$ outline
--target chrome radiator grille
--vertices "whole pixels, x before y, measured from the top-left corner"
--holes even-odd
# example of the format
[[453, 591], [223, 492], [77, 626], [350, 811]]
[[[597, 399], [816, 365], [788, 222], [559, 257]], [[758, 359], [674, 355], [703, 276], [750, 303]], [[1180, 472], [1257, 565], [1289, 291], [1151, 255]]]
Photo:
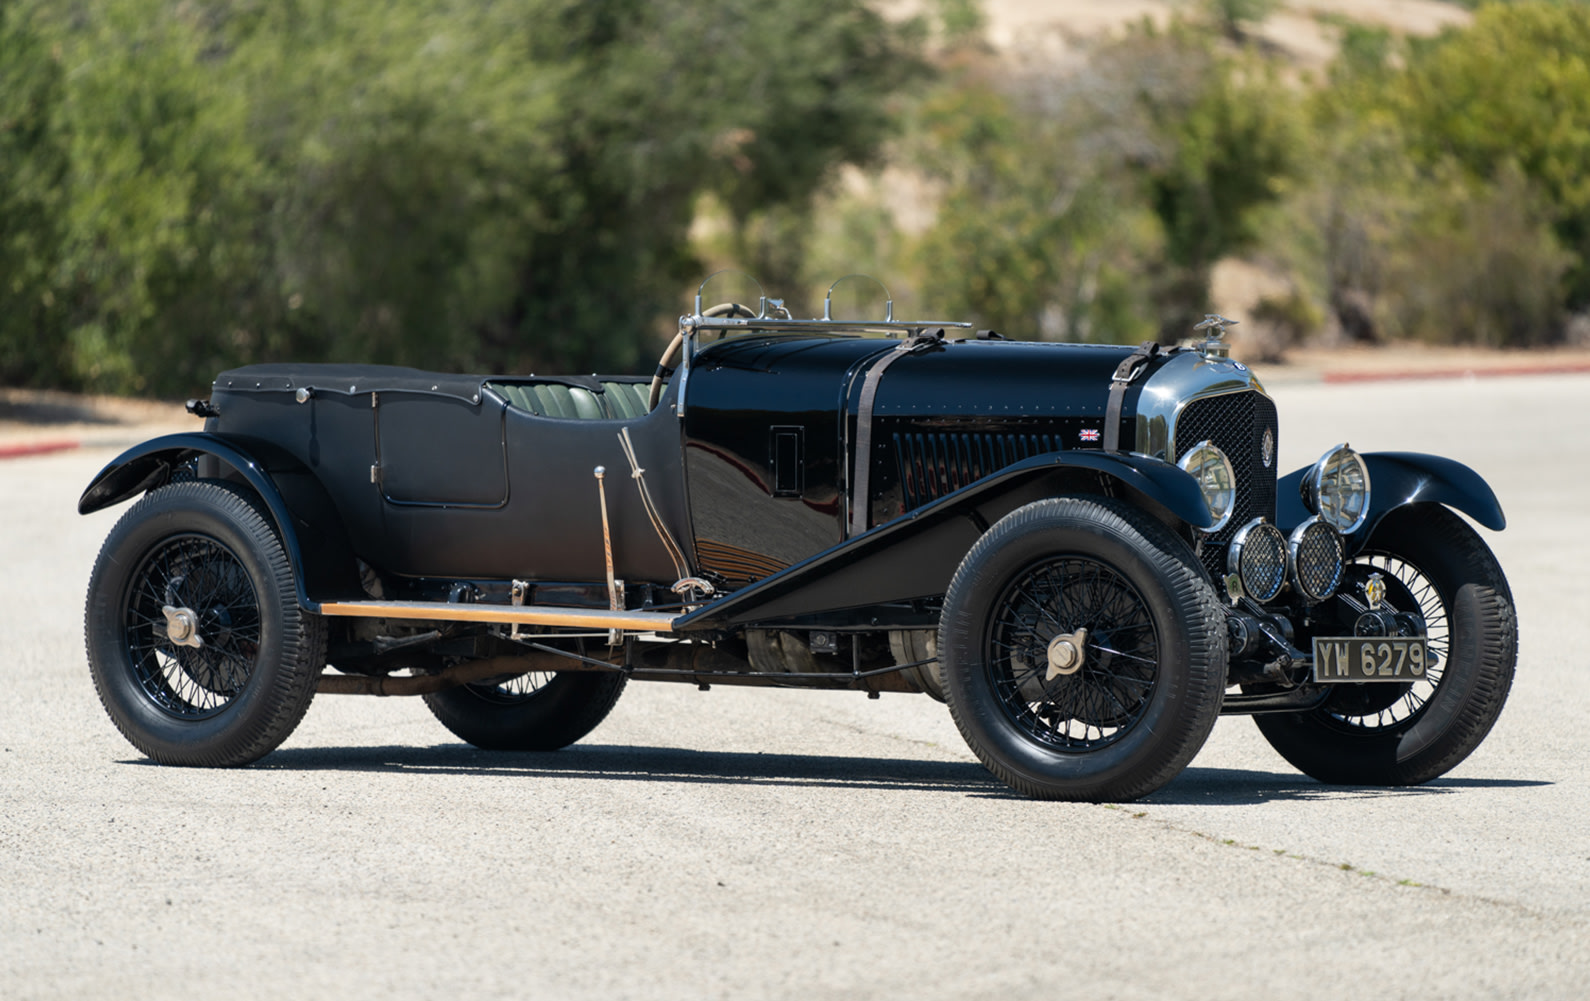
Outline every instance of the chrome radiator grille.
[[[1275, 512], [1278, 429], [1275, 404], [1262, 394], [1248, 391], [1198, 399], [1181, 409], [1172, 432], [1177, 461], [1201, 441], [1210, 440], [1230, 458], [1236, 477], [1237, 494], [1235, 512], [1226, 526], [1205, 539], [1202, 551], [1203, 563], [1217, 582], [1224, 576], [1227, 545], [1238, 529], [1260, 515], [1273, 520]], [[1263, 441], [1267, 429], [1272, 437], [1268, 465], [1265, 461]]]

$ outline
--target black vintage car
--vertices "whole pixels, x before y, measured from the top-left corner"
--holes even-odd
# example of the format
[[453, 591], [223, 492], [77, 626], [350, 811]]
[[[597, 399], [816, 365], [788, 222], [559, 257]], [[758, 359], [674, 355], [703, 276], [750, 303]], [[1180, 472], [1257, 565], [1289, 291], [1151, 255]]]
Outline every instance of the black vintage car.
[[122, 733], [149, 758], [176, 765], [241, 766], [269, 753], [292, 731], [316, 693], [419, 694], [451, 732], [480, 748], [547, 751], [577, 741], [605, 718], [629, 680], [923, 693], [946, 703], [970, 747], [995, 775], [1023, 794], [1052, 798], [1125, 801], [1158, 789], [1189, 764], [1220, 714], [1252, 714], [1268, 741], [1299, 769], [1328, 783], [1411, 784], [1441, 776], [1479, 745], [1502, 709], [1515, 668], [1515, 616], [1507, 581], [1489, 549], [1454, 509], [1493, 531], [1505, 526], [1494, 492], [1469, 468], [1439, 456], [1329, 449], [1315, 465], [1278, 477], [1276, 408], [1250, 369], [1228, 358], [1221, 318], [1211, 316], [1195, 346], [1137, 348], [1010, 341], [963, 324], [793, 319], [774, 299], [702, 309], [700, 294], [654, 376], [467, 376], [379, 366], [257, 365], [221, 373], [208, 401], [190, 401], [205, 430], [160, 437], [125, 452], [95, 477], [78, 504], [84, 514], [143, 494], [111, 531], [91, 576], [85, 617], [89, 662], [101, 701]]

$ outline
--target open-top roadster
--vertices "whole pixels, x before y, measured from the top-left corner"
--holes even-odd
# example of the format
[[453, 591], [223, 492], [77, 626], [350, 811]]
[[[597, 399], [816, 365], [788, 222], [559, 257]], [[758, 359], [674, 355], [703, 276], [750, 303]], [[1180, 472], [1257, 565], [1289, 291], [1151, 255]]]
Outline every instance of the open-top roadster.
[[95, 477], [78, 504], [84, 514], [141, 495], [111, 531], [92, 573], [86, 609], [87, 654], [100, 699], [123, 735], [154, 760], [178, 765], [245, 765], [288, 737], [316, 693], [419, 694], [452, 733], [485, 749], [551, 750], [578, 740], [603, 720], [630, 679], [920, 693], [945, 701], [970, 747], [993, 773], [1021, 793], [1048, 798], [1127, 800], [1156, 790], [1187, 766], [1221, 714], [1253, 714], [1270, 744], [1301, 770], [1326, 782], [1416, 784], [1446, 773], [1479, 745], [1502, 709], [1515, 667], [1515, 617], [1507, 582], [1487, 546], [1455, 510], [1496, 531], [1505, 524], [1493, 491], [1469, 468], [1439, 456], [1329, 449], [1316, 464], [1277, 478], [1277, 411], [1251, 370], [1227, 357], [1221, 317], [1209, 318], [1198, 345], [1168, 349], [1016, 342], [962, 324], [791, 318], [775, 299], [703, 309], [700, 294], [654, 377], [465, 376], [377, 366], [261, 364], [221, 373], [209, 401], [190, 401], [205, 430], [160, 437], [126, 451]]

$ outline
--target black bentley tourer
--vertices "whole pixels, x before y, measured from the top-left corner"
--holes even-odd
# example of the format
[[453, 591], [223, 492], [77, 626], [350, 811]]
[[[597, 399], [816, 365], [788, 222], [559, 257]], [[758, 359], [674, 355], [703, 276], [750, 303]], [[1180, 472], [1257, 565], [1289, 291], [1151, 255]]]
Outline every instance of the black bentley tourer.
[[959, 323], [794, 319], [772, 299], [703, 309], [700, 295], [653, 377], [452, 375], [380, 366], [262, 364], [221, 373], [208, 400], [189, 402], [204, 430], [158, 437], [119, 455], [85, 490], [82, 513], [140, 497], [110, 532], [90, 580], [85, 627], [92, 677], [109, 716], [139, 751], [164, 764], [230, 766], [256, 761], [287, 738], [317, 692], [421, 696], [451, 732], [482, 749], [551, 750], [578, 740], [602, 721], [630, 680], [922, 693], [946, 703], [969, 746], [994, 774], [1019, 792], [1049, 799], [1128, 800], [1158, 789], [1189, 764], [1220, 714], [1252, 714], [1271, 745], [1301, 770], [1326, 782], [1416, 784], [1446, 773], [1479, 745], [1502, 710], [1516, 663], [1515, 614], [1503, 571], [1459, 511], [1493, 531], [1505, 524], [1493, 491], [1468, 467], [1439, 456], [1329, 448], [1315, 465], [1279, 476], [1277, 410], [1251, 370], [1227, 356], [1221, 317], [1210, 317], [1191, 347], [1123, 347], [1010, 341]]

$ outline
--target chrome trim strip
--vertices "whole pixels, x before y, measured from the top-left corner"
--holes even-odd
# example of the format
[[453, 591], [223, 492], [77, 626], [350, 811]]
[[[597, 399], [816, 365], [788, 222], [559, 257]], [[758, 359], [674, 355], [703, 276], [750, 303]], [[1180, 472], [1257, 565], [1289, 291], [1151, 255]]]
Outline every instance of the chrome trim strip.
[[676, 614], [636, 610], [624, 611], [575, 607], [511, 606], [488, 604], [410, 601], [351, 601], [321, 603], [319, 613], [328, 616], [532, 625], [658, 632], [672, 632]]

